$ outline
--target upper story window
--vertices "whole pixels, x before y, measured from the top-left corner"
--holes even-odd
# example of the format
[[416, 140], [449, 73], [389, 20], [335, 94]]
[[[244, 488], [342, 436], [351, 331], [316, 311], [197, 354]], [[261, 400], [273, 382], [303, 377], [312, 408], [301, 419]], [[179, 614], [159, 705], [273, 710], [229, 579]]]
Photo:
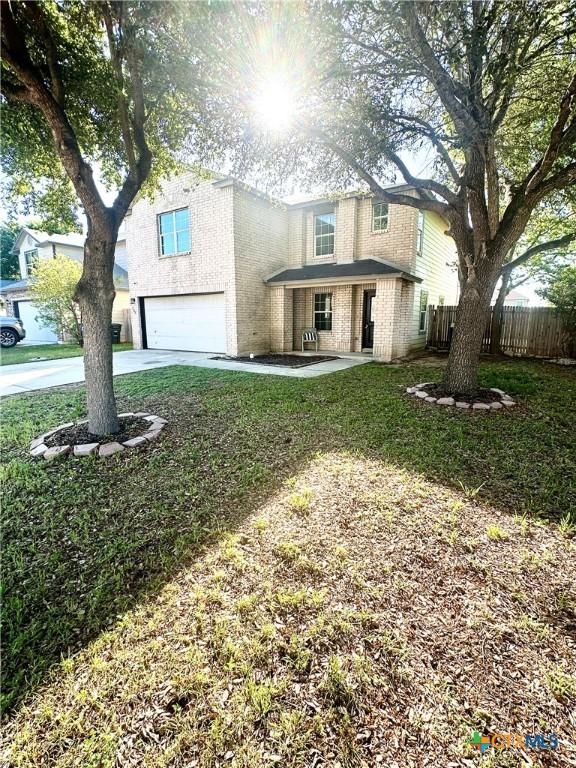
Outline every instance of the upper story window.
[[416, 252], [420, 256], [422, 253], [423, 242], [424, 226], [424, 211], [418, 211], [417, 226]]
[[373, 202], [372, 211], [372, 232], [386, 232], [388, 229], [389, 211], [389, 207], [388, 203], [382, 202]]
[[27, 274], [29, 274], [34, 267], [35, 263], [38, 258], [38, 250], [36, 248], [25, 251], [24, 254]]
[[163, 256], [169, 256], [189, 253], [191, 249], [190, 222], [189, 208], [183, 208], [174, 211], [163, 213], [158, 216], [158, 224], [160, 247], [160, 254]]
[[335, 212], [316, 214], [314, 227], [315, 237], [315, 248], [314, 253], [316, 257], [334, 256], [334, 243], [335, 223], [336, 217]]
[[314, 295], [314, 325], [317, 331], [332, 331], [332, 293], [318, 293]]

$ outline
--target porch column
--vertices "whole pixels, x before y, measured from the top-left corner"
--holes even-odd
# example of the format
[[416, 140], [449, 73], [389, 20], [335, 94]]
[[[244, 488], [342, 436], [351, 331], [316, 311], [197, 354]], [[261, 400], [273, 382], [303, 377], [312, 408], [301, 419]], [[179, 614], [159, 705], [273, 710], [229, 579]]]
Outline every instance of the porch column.
[[286, 288], [283, 286], [272, 286], [270, 290], [271, 311], [270, 312], [271, 323], [270, 330], [270, 343], [271, 351], [283, 353], [292, 351], [293, 347], [293, 289]]
[[398, 341], [403, 327], [401, 307], [402, 281], [398, 279], [376, 280], [376, 295], [374, 299], [374, 340], [373, 353], [374, 359], [384, 362], [389, 362], [398, 356]]
[[337, 286], [333, 292], [334, 301], [333, 312], [333, 331], [336, 351], [343, 352], [353, 352], [353, 285]]

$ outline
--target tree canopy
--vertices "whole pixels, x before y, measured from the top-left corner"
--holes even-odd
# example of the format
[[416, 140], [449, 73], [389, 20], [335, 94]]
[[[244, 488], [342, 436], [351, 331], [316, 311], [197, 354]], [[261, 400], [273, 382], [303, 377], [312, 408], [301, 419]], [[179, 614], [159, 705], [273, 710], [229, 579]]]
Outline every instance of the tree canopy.
[[9, 223], [0, 225], [0, 279], [19, 279], [20, 275], [19, 268], [18, 254], [11, 252], [20, 227], [14, 223]]

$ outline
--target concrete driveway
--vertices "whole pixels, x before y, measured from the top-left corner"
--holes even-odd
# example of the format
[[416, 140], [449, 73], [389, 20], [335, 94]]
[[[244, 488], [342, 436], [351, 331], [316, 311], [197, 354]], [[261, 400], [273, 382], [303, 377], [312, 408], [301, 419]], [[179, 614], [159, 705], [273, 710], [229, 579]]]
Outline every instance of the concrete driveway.
[[[214, 353], [205, 353], [141, 350], [131, 350], [113, 353], [114, 376], [143, 371], [150, 369], [175, 365], [184, 365], [250, 372], [251, 373], [286, 376], [300, 378], [312, 378], [368, 362], [371, 358], [340, 358], [311, 365], [304, 368], [282, 368], [275, 366], [241, 363], [232, 361], [212, 360]], [[4, 366], [0, 367], [0, 396], [19, 394], [69, 384], [80, 383], [84, 381], [83, 357], [77, 357]]]

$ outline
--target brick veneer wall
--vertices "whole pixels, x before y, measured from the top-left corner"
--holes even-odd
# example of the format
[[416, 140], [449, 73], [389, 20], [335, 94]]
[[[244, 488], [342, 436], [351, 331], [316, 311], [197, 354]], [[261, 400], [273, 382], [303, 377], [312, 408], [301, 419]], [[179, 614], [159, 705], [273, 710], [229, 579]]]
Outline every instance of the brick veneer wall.
[[288, 263], [288, 219], [286, 209], [236, 187], [234, 193], [234, 244], [237, 345], [237, 354], [268, 352], [271, 347], [271, 303], [269, 289], [264, 282], [264, 278]]
[[292, 351], [293, 347], [294, 290], [282, 286], [273, 286], [269, 289], [270, 297], [270, 351], [283, 353]]
[[[217, 188], [210, 181], [199, 183], [193, 174], [184, 174], [164, 182], [154, 201], [142, 198], [135, 203], [126, 219], [130, 294], [132, 298], [216, 292], [225, 292], [227, 351], [234, 353], [237, 345], [235, 300], [233, 215], [233, 187]], [[190, 208], [191, 252], [185, 255], [162, 257], [159, 251], [157, 218], [158, 214], [184, 207]], [[141, 349], [142, 343], [138, 301], [132, 304], [132, 329], [134, 346]]]
[[319, 293], [332, 293], [332, 331], [318, 331], [319, 347], [323, 351], [350, 352], [353, 348], [354, 308], [353, 291], [353, 285], [329, 285], [310, 288], [294, 288], [293, 337], [294, 349], [301, 349], [301, 340], [302, 332], [305, 328], [314, 327], [314, 294]]
[[[416, 257], [415, 253], [417, 210], [405, 206], [391, 205], [389, 209], [389, 223], [387, 232], [372, 232], [372, 197], [348, 197], [335, 202], [332, 206], [325, 204], [304, 208], [296, 208], [289, 211], [290, 250], [290, 264], [333, 261], [340, 263], [350, 262], [354, 260], [375, 257], [398, 264], [408, 271], [414, 272]], [[336, 210], [335, 250], [334, 256], [317, 258], [314, 253], [314, 215], [332, 209]], [[303, 251], [298, 252], [298, 247], [302, 247]]]
[[401, 304], [402, 282], [399, 278], [392, 280], [377, 280], [376, 285], [376, 295], [374, 301], [374, 346], [373, 353], [376, 360], [391, 361], [396, 355], [401, 329], [399, 319], [401, 312]]

